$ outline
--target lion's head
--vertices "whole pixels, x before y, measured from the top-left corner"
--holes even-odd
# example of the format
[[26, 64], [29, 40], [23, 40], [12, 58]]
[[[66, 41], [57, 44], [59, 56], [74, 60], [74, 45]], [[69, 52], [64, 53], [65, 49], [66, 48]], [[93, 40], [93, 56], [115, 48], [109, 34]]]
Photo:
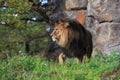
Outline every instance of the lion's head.
[[60, 21], [56, 23], [55, 26], [55, 27], [51, 34], [52, 40], [54, 41], [60, 46], [64, 48], [68, 48], [72, 40], [74, 39], [78, 40], [79, 38], [79, 31], [75, 31], [72, 29], [70, 24], [69, 21]]
[[67, 47], [68, 45], [69, 40], [68, 35], [69, 37], [68, 33], [69, 31], [67, 27], [69, 26], [69, 23], [67, 22], [63, 22], [59, 21], [59, 22], [55, 24], [55, 27], [51, 34], [52, 40], [56, 42], [56, 43], [62, 47]]

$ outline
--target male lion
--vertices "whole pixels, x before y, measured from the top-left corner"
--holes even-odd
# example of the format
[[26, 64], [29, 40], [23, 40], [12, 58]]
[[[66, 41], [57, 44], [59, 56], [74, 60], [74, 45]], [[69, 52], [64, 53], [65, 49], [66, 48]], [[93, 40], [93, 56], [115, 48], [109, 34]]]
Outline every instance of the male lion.
[[74, 20], [59, 20], [55, 25], [55, 27], [51, 34], [51, 36], [53, 40], [54, 41], [61, 47], [66, 50], [68, 50], [70, 56], [71, 55], [73, 57], [77, 57], [78, 59], [78, 64], [80, 61], [81, 63], [85, 55], [88, 58], [90, 58], [92, 53], [93, 45], [92, 41], [92, 37], [91, 33], [87, 30], [78, 22]]

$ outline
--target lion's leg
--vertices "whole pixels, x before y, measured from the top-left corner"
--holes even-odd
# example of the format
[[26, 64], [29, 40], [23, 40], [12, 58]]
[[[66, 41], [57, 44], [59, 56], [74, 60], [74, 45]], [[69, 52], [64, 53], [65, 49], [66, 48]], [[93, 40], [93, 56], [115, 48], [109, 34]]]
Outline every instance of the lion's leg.
[[65, 54], [63, 53], [61, 53], [58, 58], [59, 64], [63, 64], [64, 60], [63, 58], [65, 58]]
[[86, 54], [84, 56], [86, 57], [82, 58], [87, 61], [89, 61], [87, 60], [91, 58], [92, 51], [92, 47], [88, 46], [87, 48], [86, 46]]
[[77, 64], [78, 64], [82, 63], [83, 57], [82, 55], [81, 57], [77, 57]]
[[90, 59], [91, 55], [91, 53], [88, 53], [87, 58]]
[[84, 55], [83, 58], [84, 61], [87, 61], [88, 59], [87, 55]]
[[77, 58], [77, 64], [80, 64], [81, 62], [79, 58]]
[[87, 50], [87, 58], [90, 59], [92, 52], [92, 48], [88, 47]]
[[87, 55], [88, 59], [90, 59], [92, 54], [93, 48], [93, 44], [91, 39], [90, 44], [87, 48]]

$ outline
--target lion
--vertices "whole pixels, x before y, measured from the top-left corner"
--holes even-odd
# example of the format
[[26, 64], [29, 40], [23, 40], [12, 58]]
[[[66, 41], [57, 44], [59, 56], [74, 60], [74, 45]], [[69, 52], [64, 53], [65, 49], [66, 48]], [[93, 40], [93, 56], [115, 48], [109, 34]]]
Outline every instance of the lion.
[[78, 60], [77, 64], [78, 63], [81, 63], [82, 62], [84, 57], [87, 56], [85, 57], [90, 58], [92, 53], [93, 48], [92, 35], [88, 30], [83, 27], [80, 23], [75, 20], [59, 20], [59, 21], [55, 23], [55, 26], [51, 34], [52, 40], [56, 42], [60, 47], [66, 49], [64, 50], [68, 50], [70, 56], [71, 55], [72, 57], [76, 57]]

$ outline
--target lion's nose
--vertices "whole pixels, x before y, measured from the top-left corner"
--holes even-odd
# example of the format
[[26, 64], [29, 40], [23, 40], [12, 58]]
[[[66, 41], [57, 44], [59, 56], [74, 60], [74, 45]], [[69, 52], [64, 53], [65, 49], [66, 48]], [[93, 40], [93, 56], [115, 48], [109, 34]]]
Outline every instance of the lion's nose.
[[50, 35], [51, 36], [53, 36], [52, 32]]
[[54, 38], [52, 38], [52, 41], [55, 42], [57, 40]]

